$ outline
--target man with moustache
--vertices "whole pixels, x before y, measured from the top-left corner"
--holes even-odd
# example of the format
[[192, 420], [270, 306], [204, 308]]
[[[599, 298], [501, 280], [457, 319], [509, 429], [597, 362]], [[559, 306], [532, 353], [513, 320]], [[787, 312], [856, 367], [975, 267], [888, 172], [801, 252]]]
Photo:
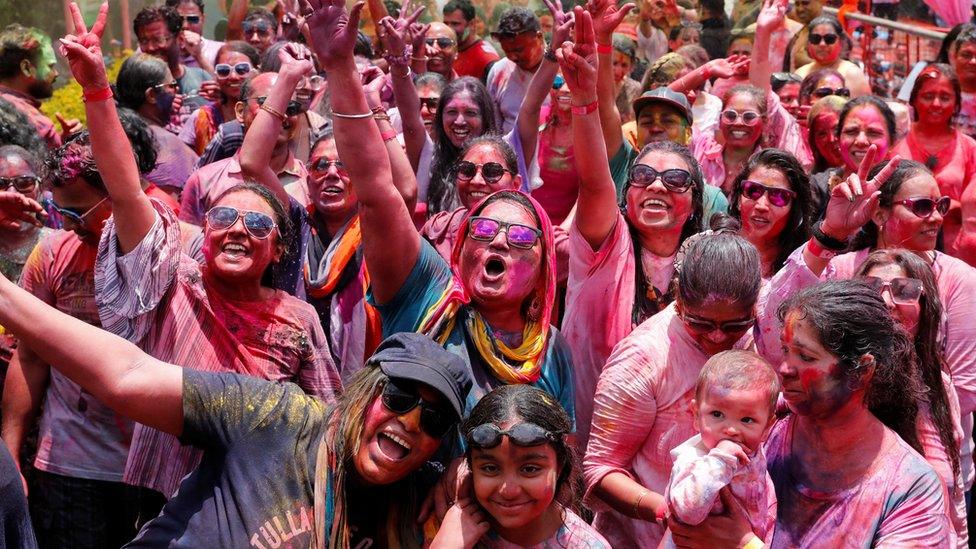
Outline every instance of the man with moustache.
[[444, 23], [452, 28], [457, 35], [458, 43], [458, 51], [454, 66], [454, 70], [461, 76], [471, 76], [486, 81], [489, 68], [500, 58], [492, 45], [477, 34], [474, 24], [476, 13], [475, 9], [470, 0], [450, 0], [443, 8], [443, 17]]
[[458, 52], [457, 36], [452, 28], [442, 22], [432, 22], [426, 35], [427, 70], [441, 75], [449, 82], [459, 77], [458, 73], [453, 69]]
[[184, 65], [192, 67], [199, 67], [212, 73], [218, 52], [224, 43], [203, 37], [203, 30], [206, 20], [203, 0], [166, 0], [165, 5], [177, 11], [184, 22], [180, 36], [181, 61]]
[[141, 52], [159, 58], [166, 63], [177, 83], [179, 93], [185, 96], [184, 104], [189, 105], [192, 110], [206, 103], [206, 99], [198, 95], [201, 84], [206, 81], [213, 80], [213, 76], [201, 68], [188, 66], [182, 63], [179, 38], [183, 29], [183, 19], [175, 9], [165, 7], [148, 7], [139, 11], [132, 22]]

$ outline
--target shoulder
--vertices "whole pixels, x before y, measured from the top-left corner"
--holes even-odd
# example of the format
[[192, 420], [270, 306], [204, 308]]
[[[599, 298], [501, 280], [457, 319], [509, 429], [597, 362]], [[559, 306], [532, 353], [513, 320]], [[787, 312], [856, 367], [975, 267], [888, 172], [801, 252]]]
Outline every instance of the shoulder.
[[564, 509], [564, 516], [563, 525], [557, 533], [554, 546], [573, 549], [610, 549], [611, 545], [607, 541], [597, 530], [569, 509]]

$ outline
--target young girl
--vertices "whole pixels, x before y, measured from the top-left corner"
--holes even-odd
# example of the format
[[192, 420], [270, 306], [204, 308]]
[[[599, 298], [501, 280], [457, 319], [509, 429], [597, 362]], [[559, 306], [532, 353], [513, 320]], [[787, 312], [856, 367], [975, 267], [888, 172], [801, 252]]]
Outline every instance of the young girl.
[[571, 510], [577, 500], [575, 490], [579, 468], [575, 447], [566, 437], [571, 429], [570, 419], [558, 402], [546, 392], [528, 385], [505, 385], [494, 390], [481, 399], [461, 427], [468, 446], [467, 458], [472, 473], [474, 501], [460, 499], [447, 513], [430, 547], [435, 548], [483, 547], [494, 548], [526, 547], [536, 549], [561, 548], [602, 549], [611, 547], [602, 536]]
[[[706, 362], [698, 378], [691, 407], [699, 433], [672, 450], [673, 466], [665, 497], [671, 517], [689, 525], [698, 524], [713, 511], [722, 511], [718, 492], [728, 485], [733, 496], [745, 511], [755, 533], [768, 541], [771, 537], [776, 516], [775, 493], [766, 471], [766, 460], [761, 446], [774, 422], [774, 413], [780, 385], [776, 374], [766, 361], [752, 351], [732, 350], [716, 354]], [[669, 531], [665, 539], [665, 547], [675, 547]]]

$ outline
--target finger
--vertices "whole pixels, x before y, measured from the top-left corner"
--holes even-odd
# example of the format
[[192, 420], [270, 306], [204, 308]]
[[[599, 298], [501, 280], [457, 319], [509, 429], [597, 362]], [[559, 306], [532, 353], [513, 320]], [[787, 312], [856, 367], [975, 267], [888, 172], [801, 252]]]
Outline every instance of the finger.
[[68, 121], [64, 119], [60, 112], [56, 112], [55, 115], [56, 118], [63, 130], [67, 131], [69, 129], [69, 125]]
[[300, 0], [300, 11], [302, 15], [307, 17], [309, 15], [313, 12], [313, 8], [311, 4], [310, 4], [308, 0]]
[[422, 13], [426, 10], [426, 6], [420, 6], [405, 20], [408, 25], [417, 21]]
[[897, 154], [883, 167], [875, 177], [868, 182], [869, 190], [872, 192], [878, 189], [885, 184], [897, 168], [901, 161], [901, 157]]
[[868, 180], [868, 173], [873, 165], [877, 151], [877, 146], [872, 144], [867, 151], [858, 168], [857, 175], [863, 180]]
[[365, 2], [359, 0], [353, 7], [350, 11], [348, 20], [347, 24], [347, 28], [352, 28], [354, 32], [358, 32], [359, 24], [361, 13], [365, 5]]
[[844, 182], [835, 187], [831, 192], [832, 196], [845, 199], [850, 202], [854, 202], [854, 195], [848, 183]]
[[69, 5], [69, 9], [71, 13], [74, 30], [74, 35], [80, 35], [88, 32], [77, 3], [71, 2]]
[[615, 19], [615, 23], [619, 25], [622, 20], [625, 19], [628, 14], [636, 8], [635, 4], [629, 3], [624, 5], [618, 10], [617, 15]]
[[101, 39], [107, 22], [108, 2], [106, 1], [101, 4], [96, 20], [92, 27], [91, 32]]

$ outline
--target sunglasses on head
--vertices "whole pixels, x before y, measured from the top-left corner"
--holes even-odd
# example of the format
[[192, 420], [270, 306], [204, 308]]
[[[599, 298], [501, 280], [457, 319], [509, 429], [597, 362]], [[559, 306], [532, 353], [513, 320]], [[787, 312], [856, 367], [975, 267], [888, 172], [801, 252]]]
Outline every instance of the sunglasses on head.
[[811, 33], [808, 39], [809, 43], [813, 45], [818, 45], [822, 42], [828, 45], [832, 45], [838, 41], [839, 35], [831, 33], [829, 34], [815, 34]]
[[184, 15], [182, 17], [185, 22], [189, 24], [194, 25], [201, 23], [201, 15]]
[[259, 35], [264, 36], [271, 34], [271, 28], [268, 24], [264, 23], [245, 23], [241, 26], [245, 35], [250, 35], [256, 33]]
[[632, 187], [643, 188], [650, 186], [659, 179], [669, 191], [683, 193], [692, 187], [693, 183], [691, 173], [686, 170], [677, 168], [664, 170], [660, 172], [645, 164], [636, 164], [629, 170], [628, 177], [628, 185]]
[[420, 98], [420, 102], [422, 107], [426, 107], [430, 112], [436, 112], [437, 106], [439, 102], [439, 98], [429, 97], [431, 98]]
[[486, 217], [470, 217], [468, 234], [472, 239], [485, 242], [492, 242], [502, 230], [506, 230], [507, 241], [510, 246], [523, 249], [530, 249], [536, 244], [542, 235], [542, 231], [536, 228], [521, 224], [504, 222]]
[[797, 74], [786, 72], [776, 72], [771, 75], [771, 83], [778, 85], [785, 85], [786, 83], [793, 82], [799, 83], [803, 81]]
[[215, 72], [218, 77], [224, 78], [229, 77], [232, 71], [241, 76], [244, 76], [248, 74], [253, 70], [253, 66], [248, 62], [242, 62], [234, 65], [223, 63], [218, 64], [214, 66]]
[[862, 279], [870, 286], [880, 293], [887, 289], [892, 300], [895, 304], [910, 305], [918, 303], [923, 291], [923, 285], [921, 281], [917, 279], [904, 277], [897, 277], [887, 281], [877, 277], [871, 276], [866, 276]]
[[316, 174], [326, 174], [331, 166], [335, 166], [337, 173], [341, 176], [348, 176], [348, 173], [342, 161], [338, 160], [330, 160], [325, 158], [321, 158], [310, 165], [310, 167], [312, 172]]
[[273, 218], [265, 213], [253, 211], [241, 210], [228, 206], [215, 206], [208, 211], [205, 216], [208, 226], [214, 230], [226, 230], [235, 225], [238, 219], [243, 216], [245, 229], [254, 238], [262, 240], [270, 236], [277, 226]]
[[[285, 111], [286, 116], [295, 116], [307, 111], [308, 105], [302, 102], [295, 100], [290, 100]], [[259, 106], [263, 105], [267, 98], [266, 96], [256, 97], [255, 100]]]
[[381, 395], [382, 404], [391, 412], [398, 415], [403, 415], [409, 413], [418, 406], [421, 406], [420, 419], [420, 426], [425, 433], [433, 438], [441, 438], [446, 435], [457, 422], [454, 412], [446, 408], [424, 400], [415, 388], [403, 383], [399, 384], [390, 378], [384, 386]]
[[761, 116], [757, 111], [745, 111], [740, 113], [732, 109], [727, 109], [721, 112], [722, 120], [730, 124], [737, 123], [740, 119], [744, 125], [753, 126], [759, 123]]
[[699, 334], [706, 334], [711, 333], [717, 330], [727, 334], [734, 334], [744, 332], [755, 324], [755, 317], [743, 320], [730, 321], [718, 323], [712, 320], [702, 319], [685, 314], [681, 314], [681, 319], [691, 330]]
[[483, 164], [478, 164], [468, 161], [461, 161], [456, 164], [457, 180], [468, 182], [475, 177], [479, 171], [486, 183], [493, 184], [498, 182], [507, 173], [512, 172], [497, 162], [487, 162]]
[[109, 198], [105, 197], [89, 208], [85, 211], [80, 213], [77, 209], [60, 207], [52, 201], [47, 202], [52, 208], [66, 220], [70, 221], [78, 225], [85, 225], [85, 219], [97, 208]]
[[469, 446], [481, 449], [489, 449], [497, 447], [502, 442], [502, 436], [508, 436], [511, 443], [521, 447], [530, 447], [558, 441], [562, 433], [549, 431], [534, 423], [525, 422], [513, 426], [505, 431], [493, 424], [488, 423], [477, 426], [470, 430], [465, 437]]
[[454, 40], [444, 37], [439, 38], [427, 38], [425, 43], [429, 46], [434, 46], [435, 44], [441, 49], [446, 49], [454, 45]]
[[749, 180], [744, 180], [742, 188], [742, 195], [753, 201], [758, 201], [764, 194], [772, 205], [779, 207], [788, 206], [796, 194], [793, 190], [767, 186], [757, 182]]
[[904, 206], [910, 210], [914, 215], [920, 218], [928, 218], [937, 210], [942, 216], [946, 215], [950, 208], [951, 204], [951, 199], [947, 195], [935, 200], [930, 198], [911, 198], [895, 202]]
[[34, 191], [40, 182], [40, 178], [36, 176], [32, 176], [24, 175], [25, 176], [4, 177], [0, 177], [0, 191], [6, 190], [12, 186], [17, 192], [24, 193], [28, 193]]
[[844, 87], [833, 89], [829, 87], [822, 87], [816, 89], [811, 92], [811, 96], [818, 98], [818, 99], [832, 95], [848, 98], [850, 97], [850, 92], [849, 88]]

